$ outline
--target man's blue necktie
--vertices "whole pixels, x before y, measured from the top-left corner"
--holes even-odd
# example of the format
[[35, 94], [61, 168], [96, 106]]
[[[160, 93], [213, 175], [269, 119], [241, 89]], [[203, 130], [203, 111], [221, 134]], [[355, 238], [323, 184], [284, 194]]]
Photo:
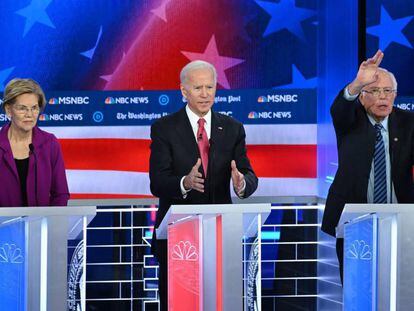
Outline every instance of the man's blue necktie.
[[379, 123], [375, 124], [376, 136], [375, 148], [374, 157], [374, 203], [387, 203], [387, 190], [386, 171], [386, 167], [385, 148], [383, 139], [381, 133], [381, 129], [384, 127]]

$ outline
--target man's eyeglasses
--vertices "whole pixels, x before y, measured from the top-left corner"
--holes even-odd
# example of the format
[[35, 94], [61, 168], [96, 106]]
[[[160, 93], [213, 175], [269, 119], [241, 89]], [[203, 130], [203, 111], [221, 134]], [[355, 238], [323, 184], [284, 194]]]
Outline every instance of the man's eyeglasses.
[[373, 88], [375, 89], [367, 90], [362, 90], [362, 92], [367, 93], [375, 97], [379, 98], [381, 95], [382, 92], [387, 98], [389, 96], [397, 90], [390, 88]]
[[13, 107], [17, 113], [24, 115], [28, 114], [29, 113], [36, 115], [39, 114], [40, 110], [40, 108], [39, 106], [35, 106], [31, 107], [32, 108], [22, 105], [15, 104], [17, 105], [13, 105]]

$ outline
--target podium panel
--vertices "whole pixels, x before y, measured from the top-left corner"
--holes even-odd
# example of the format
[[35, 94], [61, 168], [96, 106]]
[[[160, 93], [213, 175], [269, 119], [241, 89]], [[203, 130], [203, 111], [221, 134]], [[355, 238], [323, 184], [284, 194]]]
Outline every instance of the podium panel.
[[26, 301], [25, 286], [26, 288], [25, 271], [26, 245], [24, 232], [25, 228], [25, 223], [22, 221], [17, 221], [6, 226], [0, 226], [0, 299], [2, 306], [2, 310], [6, 311], [25, 310]]
[[412, 286], [414, 278], [414, 271], [411, 266], [414, 261], [414, 204], [347, 204], [342, 214], [337, 231], [337, 236], [345, 238], [344, 257], [344, 310], [408, 310], [414, 310], [414, 287]]
[[378, 216], [374, 214], [358, 218], [345, 225], [344, 232], [344, 271], [343, 290], [344, 294], [343, 307], [344, 310], [377, 310], [376, 296], [377, 292], [377, 232]]
[[[85, 306], [80, 297], [74, 297], [72, 289], [85, 288], [83, 278], [75, 277], [83, 274], [86, 261], [78, 260], [76, 266], [76, 259], [84, 255], [84, 242], [86, 226], [96, 213], [96, 207], [30, 207], [26, 208], [0, 208], [0, 292], [1, 310], [11, 311], [64, 310], [85, 310]], [[69, 279], [69, 292], [67, 285]]]
[[[161, 239], [168, 238], [168, 254], [169, 282], [168, 286], [169, 310], [191, 311], [196, 310], [261, 310], [261, 273], [260, 264], [261, 260], [260, 243], [261, 227], [271, 210], [270, 204], [230, 204], [228, 205], [191, 205], [171, 206], [163, 221], [157, 230], [157, 237]], [[243, 241], [252, 240], [249, 248], [243, 249]]]
[[203, 296], [202, 291], [202, 273], [200, 273], [200, 261], [202, 265], [202, 245], [200, 245], [201, 234], [200, 236], [201, 221], [200, 217], [196, 216], [176, 224], [168, 228], [168, 287], [169, 291], [168, 300], [169, 309], [178, 311], [181, 310], [193, 310], [195, 311], [202, 310], [202, 300]]

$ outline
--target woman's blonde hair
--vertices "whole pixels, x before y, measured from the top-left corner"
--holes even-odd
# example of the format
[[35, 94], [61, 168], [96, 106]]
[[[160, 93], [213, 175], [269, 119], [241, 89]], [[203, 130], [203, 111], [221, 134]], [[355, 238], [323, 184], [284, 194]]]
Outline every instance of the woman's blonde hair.
[[33, 79], [29, 79], [15, 78], [10, 81], [5, 87], [3, 101], [2, 106], [4, 110], [6, 105], [13, 105], [17, 97], [24, 94], [32, 94], [37, 95], [39, 108], [42, 110], [46, 104], [46, 99], [43, 91], [39, 84]]

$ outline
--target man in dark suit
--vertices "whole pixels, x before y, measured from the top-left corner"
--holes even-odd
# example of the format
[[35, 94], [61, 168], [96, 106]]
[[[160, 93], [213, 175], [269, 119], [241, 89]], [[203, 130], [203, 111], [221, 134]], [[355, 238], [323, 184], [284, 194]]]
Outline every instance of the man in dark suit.
[[[176, 204], [220, 204], [231, 203], [230, 180], [237, 195], [241, 198], [245, 198], [251, 195], [257, 188], [258, 180], [250, 164], [246, 154], [245, 139], [245, 132], [241, 123], [230, 117], [216, 113], [212, 109], [215, 98], [217, 76], [214, 66], [204, 61], [193, 61], [185, 66], [182, 70], [180, 76], [181, 83], [180, 88], [183, 96], [187, 101], [187, 105], [177, 112], [162, 118], [154, 123], [151, 128], [150, 184], [152, 193], [159, 198], [159, 208], [157, 214], [155, 227], [157, 228], [171, 205]], [[157, 240], [154, 233], [152, 244], [152, 252], [158, 258], [160, 265], [159, 285], [161, 305], [162, 310], [167, 310], [167, 245], [165, 240]]]
[[[414, 114], [393, 106], [397, 91], [397, 83], [393, 74], [384, 69], [379, 67], [384, 54], [379, 50], [374, 56], [361, 64], [355, 80], [339, 93], [331, 108], [331, 112], [337, 140], [338, 156], [338, 169], [328, 194], [322, 224], [322, 230], [335, 237], [335, 230], [345, 204], [350, 203], [414, 203], [413, 167], [414, 161]], [[341, 279], [343, 271], [343, 239], [337, 239], [337, 254], [340, 265]]]

